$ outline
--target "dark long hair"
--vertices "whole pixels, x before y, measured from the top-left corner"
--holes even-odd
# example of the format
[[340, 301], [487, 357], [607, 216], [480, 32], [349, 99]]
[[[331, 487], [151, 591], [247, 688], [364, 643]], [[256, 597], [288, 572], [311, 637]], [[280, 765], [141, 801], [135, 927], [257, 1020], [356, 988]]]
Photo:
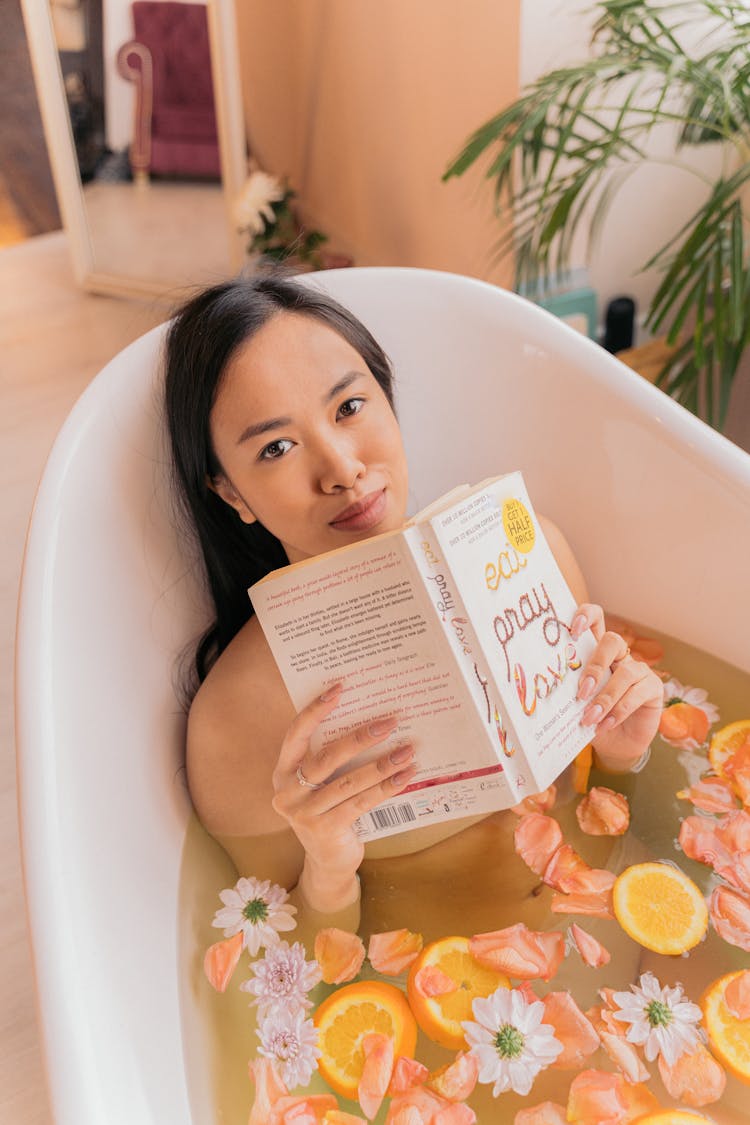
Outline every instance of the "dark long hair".
[[289, 562], [280, 542], [258, 522], [248, 525], [207, 484], [222, 471], [211, 440], [209, 420], [225, 372], [237, 349], [253, 337], [271, 318], [284, 310], [317, 319], [339, 333], [361, 356], [393, 406], [392, 372], [388, 359], [367, 329], [349, 312], [323, 293], [285, 278], [262, 276], [236, 279], [209, 288], [187, 302], [172, 321], [166, 340], [165, 403], [177, 496], [195, 530], [204, 561], [209, 588], [217, 617], [198, 645], [194, 666], [201, 683], [212, 664], [254, 612], [246, 589], [272, 570]]

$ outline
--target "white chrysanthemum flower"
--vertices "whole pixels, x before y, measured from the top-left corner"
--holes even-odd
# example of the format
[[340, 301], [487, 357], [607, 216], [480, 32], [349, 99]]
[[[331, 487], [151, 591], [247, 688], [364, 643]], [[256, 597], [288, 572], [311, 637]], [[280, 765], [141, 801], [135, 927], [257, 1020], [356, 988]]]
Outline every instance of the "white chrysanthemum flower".
[[555, 1036], [553, 1027], [543, 1023], [544, 1007], [541, 1001], [528, 1002], [519, 990], [500, 988], [486, 998], [476, 998], [471, 1005], [475, 1020], [462, 1022], [470, 1052], [479, 1062], [478, 1081], [485, 1084], [494, 1083], [493, 1097], [511, 1089], [519, 1095], [527, 1095], [538, 1073], [552, 1063], [564, 1048]]
[[273, 223], [275, 217], [272, 204], [281, 201], [285, 194], [285, 188], [277, 178], [261, 170], [256, 170], [249, 175], [234, 205], [234, 217], [239, 230], [246, 230], [253, 235], [263, 234], [267, 223]]
[[313, 1005], [306, 995], [321, 979], [321, 970], [316, 961], [307, 962], [303, 945], [298, 942], [291, 946], [286, 941], [280, 941], [277, 945], [267, 950], [264, 957], [252, 964], [253, 978], [242, 983], [239, 988], [252, 994], [257, 1005], [260, 1019], [264, 1019], [281, 1010], [304, 1011]]
[[[698, 709], [704, 713], [708, 721], [709, 727], [716, 723], [721, 716], [718, 707], [708, 701], [708, 693], [705, 689], [684, 685], [674, 678], [669, 678], [663, 685], [663, 705], [665, 709], [676, 703], [685, 703]], [[680, 749], [699, 749], [702, 744], [689, 737], [678, 740], [667, 737], [662, 733], [662, 739]]]
[[290, 1090], [298, 1086], [307, 1086], [315, 1069], [321, 1052], [317, 1045], [318, 1032], [311, 1019], [306, 1019], [302, 1011], [282, 1011], [264, 1020], [257, 1032], [261, 1042], [259, 1050], [261, 1054], [278, 1063], [282, 1080]]
[[661, 988], [658, 980], [651, 972], [641, 974], [638, 985], [633, 985], [628, 992], [614, 992], [613, 999], [619, 1008], [612, 1013], [615, 1019], [630, 1024], [625, 1037], [629, 1042], [643, 1046], [646, 1059], [651, 1063], [661, 1054], [668, 1066], [673, 1066], [683, 1053], [694, 1051], [702, 1039], [702, 1034], [697, 1025], [703, 1016], [700, 1007], [686, 1000], [681, 985]]
[[279, 943], [279, 931], [289, 931], [295, 928], [296, 922], [293, 916], [297, 908], [287, 902], [288, 894], [283, 888], [268, 881], [260, 881], [254, 878], [240, 878], [234, 888], [222, 890], [219, 896], [225, 907], [216, 912], [212, 925], [224, 929], [224, 937], [231, 937], [242, 930], [244, 946], [252, 956], [256, 956], [261, 946], [270, 946]]

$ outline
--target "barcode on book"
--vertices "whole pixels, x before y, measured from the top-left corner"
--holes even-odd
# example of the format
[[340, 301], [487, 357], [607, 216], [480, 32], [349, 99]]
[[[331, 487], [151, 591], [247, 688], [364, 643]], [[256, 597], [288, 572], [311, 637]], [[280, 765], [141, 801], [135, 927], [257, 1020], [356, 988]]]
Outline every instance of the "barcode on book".
[[408, 803], [399, 805], [382, 806], [369, 813], [375, 827], [379, 829], [393, 827], [416, 820], [416, 815], [412, 806]]

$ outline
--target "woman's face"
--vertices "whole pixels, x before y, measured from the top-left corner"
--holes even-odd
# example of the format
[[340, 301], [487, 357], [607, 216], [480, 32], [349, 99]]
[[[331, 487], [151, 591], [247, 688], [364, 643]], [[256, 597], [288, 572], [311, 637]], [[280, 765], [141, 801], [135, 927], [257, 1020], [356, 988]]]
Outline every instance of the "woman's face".
[[359, 353], [333, 329], [313, 317], [298, 313], [279, 312], [234, 356], [225, 373], [210, 418], [211, 438], [223, 473], [212, 482], [216, 491], [248, 523], [258, 521], [281, 541], [291, 563], [402, 526], [407, 506], [407, 466], [399, 427], [385, 395]]

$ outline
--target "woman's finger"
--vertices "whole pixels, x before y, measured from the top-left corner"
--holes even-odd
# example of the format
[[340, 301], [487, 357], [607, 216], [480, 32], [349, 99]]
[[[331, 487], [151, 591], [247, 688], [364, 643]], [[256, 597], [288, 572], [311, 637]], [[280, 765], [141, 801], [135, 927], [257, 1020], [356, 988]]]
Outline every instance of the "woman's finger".
[[577, 609], [571, 622], [570, 631], [572, 639], [577, 639], [586, 629], [590, 628], [597, 642], [605, 632], [604, 612], [601, 606], [593, 603], [582, 603]]
[[[619, 670], [629, 653], [629, 649], [624, 640], [619, 634], [609, 631], [604, 631], [601, 636], [594, 651], [585, 666], [581, 674], [578, 687], [577, 698], [584, 701], [591, 698], [595, 693], [597, 688], [610, 671]], [[636, 661], [628, 661], [627, 666], [635, 665]]]
[[[647, 683], [650, 678], [650, 672], [646, 665], [629, 658], [620, 663], [604, 686], [589, 702], [581, 717], [581, 723], [586, 726], [595, 726], [599, 729], [602, 722], [636, 686]], [[650, 687], [643, 701], [652, 693]]]
[[310, 740], [323, 720], [334, 711], [340, 700], [343, 684], [339, 683], [331, 686], [298, 713], [290, 725], [282, 742], [276, 769], [293, 771], [309, 747]]
[[315, 750], [310, 749], [308, 744], [301, 759], [294, 764], [294, 770], [289, 773], [295, 773], [298, 767], [302, 769], [305, 780], [314, 785], [324, 784], [337, 770], [349, 763], [357, 755], [376, 746], [396, 730], [399, 720], [397, 716], [375, 719], [322, 746]]
[[395, 777], [412, 765], [414, 756], [414, 747], [408, 743], [396, 747], [388, 753], [373, 761], [333, 778], [307, 797], [305, 804], [305, 812], [314, 815], [319, 815], [328, 811], [356, 796], [386, 782], [392, 783]]
[[646, 672], [644, 676], [629, 686], [627, 690], [608, 706], [605, 699], [604, 704], [604, 710], [598, 719], [594, 720], [596, 727], [595, 735], [613, 730], [631, 715], [646, 705], [661, 706], [661, 699], [655, 694], [652, 681], [653, 677], [646, 667], [642, 665]]
[[[297, 815], [297, 823], [309, 822], [324, 817], [327, 828], [332, 832], [351, 827], [357, 819], [385, 801], [391, 800], [407, 787], [418, 771], [416, 764], [412, 762], [385, 778], [341, 800], [342, 795], [348, 790], [341, 787], [335, 788], [344, 778], [339, 778], [323, 787]], [[318, 799], [328, 791], [333, 791], [338, 801], [328, 808], [315, 811], [313, 801]]]

